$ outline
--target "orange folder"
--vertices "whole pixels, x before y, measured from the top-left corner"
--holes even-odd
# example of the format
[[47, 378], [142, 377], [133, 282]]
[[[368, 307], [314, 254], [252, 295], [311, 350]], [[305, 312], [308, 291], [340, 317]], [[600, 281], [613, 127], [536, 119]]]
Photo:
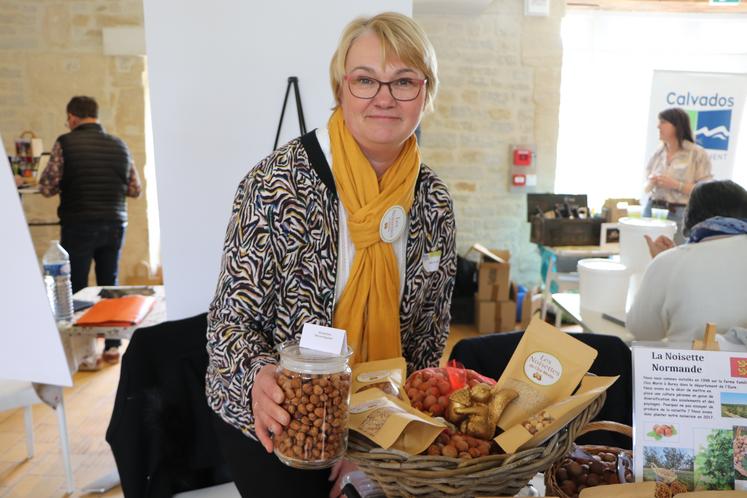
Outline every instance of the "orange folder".
[[155, 297], [151, 296], [131, 295], [123, 297], [110, 299], [103, 299], [97, 303], [87, 311], [76, 321], [76, 325], [81, 326], [123, 327], [132, 326], [140, 323], [154, 305], [155, 301]]

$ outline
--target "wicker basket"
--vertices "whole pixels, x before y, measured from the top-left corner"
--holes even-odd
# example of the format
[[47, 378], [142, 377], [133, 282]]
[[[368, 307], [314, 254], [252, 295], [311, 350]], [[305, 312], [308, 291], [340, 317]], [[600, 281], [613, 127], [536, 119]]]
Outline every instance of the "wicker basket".
[[[587, 433], [599, 430], [604, 430], [619, 433], [632, 438], [632, 427], [615, 422], [602, 421], [589, 423], [576, 433], [575, 437], [579, 437]], [[564, 493], [556, 479], [556, 472], [567, 454], [563, 454], [550, 468], [544, 475], [547, 495], [557, 496], [561, 498], [572, 498]], [[624, 451], [632, 460], [632, 452], [629, 450], [624, 450], [619, 448], [599, 445], [584, 445], [579, 447], [588, 453], [593, 455], [606, 452], [617, 454]]]
[[522, 488], [539, 472], [543, 472], [568, 451], [579, 430], [586, 425], [599, 411], [605, 402], [605, 394], [602, 394], [564, 428], [547, 441], [542, 446], [518, 452], [512, 455], [492, 455], [471, 459], [462, 459], [439, 456], [411, 455], [395, 450], [386, 450], [376, 447], [369, 440], [351, 431], [346, 459], [351, 460], [383, 489], [388, 497], [422, 497], [435, 498], [458, 497], [468, 498], [484, 495], [515, 495]]

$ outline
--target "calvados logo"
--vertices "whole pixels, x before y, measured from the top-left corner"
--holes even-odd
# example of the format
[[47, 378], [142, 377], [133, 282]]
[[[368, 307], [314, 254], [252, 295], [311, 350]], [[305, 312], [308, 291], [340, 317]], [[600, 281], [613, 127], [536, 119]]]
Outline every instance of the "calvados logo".
[[728, 110], [689, 110], [688, 112], [694, 133], [696, 142], [705, 149], [728, 151], [732, 110]]
[[747, 378], [747, 358], [730, 358], [731, 373], [731, 377], [742, 377]]

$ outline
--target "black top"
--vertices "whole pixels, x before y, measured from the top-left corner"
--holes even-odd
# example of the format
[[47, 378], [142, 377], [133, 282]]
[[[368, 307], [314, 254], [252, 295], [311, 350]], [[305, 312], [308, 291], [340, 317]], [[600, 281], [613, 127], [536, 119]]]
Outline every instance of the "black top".
[[99, 123], [87, 123], [78, 126], [70, 132], [57, 138], [62, 150], [64, 165], [60, 188], [60, 204], [57, 212], [62, 223], [98, 221], [112, 221], [125, 223], [127, 221], [126, 196], [129, 178], [131, 158], [128, 148], [122, 140], [105, 132]]

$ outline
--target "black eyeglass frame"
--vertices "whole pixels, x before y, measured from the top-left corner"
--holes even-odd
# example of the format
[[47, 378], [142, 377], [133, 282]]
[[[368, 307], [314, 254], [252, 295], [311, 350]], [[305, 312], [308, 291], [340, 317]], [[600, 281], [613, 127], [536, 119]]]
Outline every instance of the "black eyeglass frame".
[[[382, 86], [387, 86], [392, 97], [394, 99], [401, 102], [407, 102], [415, 100], [419, 97], [423, 87], [427, 84], [427, 79], [405, 77], [385, 82], [369, 76], [360, 75], [356, 77], [363, 77], [375, 81], [378, 85], [375, 93], [370, 97], [361, 97], [355, 94], [349, 83], [354, 77], [347, 74], [343, 77], [348, 83], [348, 88], [350, 92], [354, 97], [365, 100], [371, 100], [375, 98], [381, 90]], [[403, 79], [407, 79], [418, 83], [418, 93], [413, 98], [407, 99], [400, 99], [395, 96], [392, 90], [391, 84]]]

